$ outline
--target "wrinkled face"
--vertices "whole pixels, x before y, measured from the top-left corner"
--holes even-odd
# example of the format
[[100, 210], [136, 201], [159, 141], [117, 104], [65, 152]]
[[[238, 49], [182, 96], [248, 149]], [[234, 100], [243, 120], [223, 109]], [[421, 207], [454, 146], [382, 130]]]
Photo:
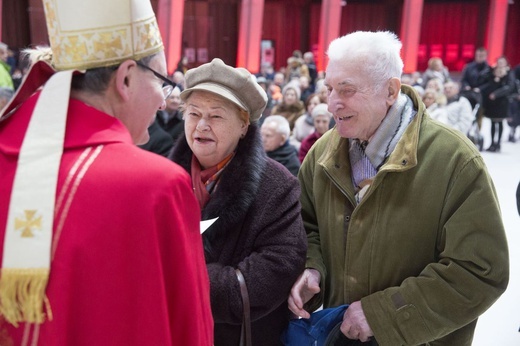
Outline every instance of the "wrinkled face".
[[291, 105], [295, 104], [298, 100], [297, 95], [295, 90], [291, 89], [287, 89], [283, 97], [283, 99], [286, 105]]
[[316, 132], [317, 132], [321, 135], [322, 135], [329, 129], [330, 119], [328, 115], [320, 115], [314, 118], [314, 125]]
[[345, 138], [358, 138], [362, 140], [368, 140], [375, 132], [384, 118], [389, 107], [387, 103], [387, 96], [390, 91], [386, 82], [379, 92], [374, 89], [363, 70], [363, 62], [350, 61], [341, 61], [343, 62], [330, 61], [327, 68], [325, 82], [328, 92], [328, 109], [333, 115], [336, 123], [336, 127], [340, 135]]
[[268, 152], [276, 150], [284, 144], [286, 140], [285, 136], [284, 136], [276, 131], [276, 125], [273, 121], [268, 123], [264, 123], [261, 128], [261, 135], [263, 143], [264, 151]]
[[186, 109], [184, 113], [186, 138], [189, 146], [197, 158], [204, 169], [214, 166], [220, 162], [235, 150], [241, 137], [247, 133], [248, 125], [239, 116], [239, 109], [231, 102], [215, 94], [208, 92], [195, 90], [191, 93], [186, 101]]
[[171, 114], [177, 111], [178, 110], [181, 103], [180, 93], [180, 89], [178, 88], [174, 88], [171, 94], [166, 100], [166, 106], [165, 110], [169, 113]]
[[[129, 131], [135, 144], [143, 144], [149, 141], [149, 137], [148, 128], [154, 120], [158, 109], [163, 109], [165, 105], [163, 89], [162, 90], [163, 81], [155, 76], [152, 72], [136, 65], [136, 71], [138, 82], [133, 84], [135, 91], [134, 95], [130, 100], [128, 106], [128, 110], [118, 117], [125, 125]], [[164, 53], [160, 53], [149, 62], [148, 66], [163, 75], [166, 75], [166, 63]]]

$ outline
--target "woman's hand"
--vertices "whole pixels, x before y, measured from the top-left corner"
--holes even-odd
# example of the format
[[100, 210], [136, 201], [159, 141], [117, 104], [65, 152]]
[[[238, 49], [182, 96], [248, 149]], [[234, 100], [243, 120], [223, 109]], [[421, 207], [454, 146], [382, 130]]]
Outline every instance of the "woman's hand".
[[303, 309], [303, 305], [309, 301], [314, 295], [320, 292], [320, 288], [319, 285], [321, 277], [320, 273], [315, 269], [305, 269], [304, 271], [296, 281], [292, 288], [288, 301], [289, 308], [296, 316], [304, 318], [310, 318], [310, 313]]

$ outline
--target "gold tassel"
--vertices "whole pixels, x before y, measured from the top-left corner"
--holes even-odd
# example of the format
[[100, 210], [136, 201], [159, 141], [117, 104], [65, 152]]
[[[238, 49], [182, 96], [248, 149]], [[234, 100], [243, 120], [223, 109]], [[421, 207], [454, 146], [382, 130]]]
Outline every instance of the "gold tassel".
[[45, 296], [45, 292], [49, 276], [49, 268], [16, 269], [10, 268], [2, 268], [0, 279], [0, 314], [10, 323], [15, 326], [20, 322], [39, 323], [43, 323], [45, 319], [44, 306], [46, 311], [50, 312], [50, 304]]

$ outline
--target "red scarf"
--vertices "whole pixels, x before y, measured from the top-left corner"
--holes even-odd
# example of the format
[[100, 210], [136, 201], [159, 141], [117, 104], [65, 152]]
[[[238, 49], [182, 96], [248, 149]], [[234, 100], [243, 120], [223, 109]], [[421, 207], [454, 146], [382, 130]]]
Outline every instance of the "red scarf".
[[210, 199], [210, 193], [213, 192], [217, 184], [219, 177], [223, 170], [231, 160], [235, 153], [233, 152], [216, 165], [203, 170], [198, 160], [195, 155], [192, 155], [191, 168], [191, 175], [194, 192], [199, 203], [201, 211]]

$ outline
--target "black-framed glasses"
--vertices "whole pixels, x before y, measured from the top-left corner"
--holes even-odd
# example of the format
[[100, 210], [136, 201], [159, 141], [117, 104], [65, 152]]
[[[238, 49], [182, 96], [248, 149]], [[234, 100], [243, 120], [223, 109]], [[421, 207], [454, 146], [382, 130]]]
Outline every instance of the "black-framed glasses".
[[164, 100], [166, 100], [171, 94], [176, 85], [175, 83], [153, 69], [138, 61], [135, 61], [137, 65], [152, 72], [157, 78], [161, 79], [164, 83], [162, 88], [164, 96]]

